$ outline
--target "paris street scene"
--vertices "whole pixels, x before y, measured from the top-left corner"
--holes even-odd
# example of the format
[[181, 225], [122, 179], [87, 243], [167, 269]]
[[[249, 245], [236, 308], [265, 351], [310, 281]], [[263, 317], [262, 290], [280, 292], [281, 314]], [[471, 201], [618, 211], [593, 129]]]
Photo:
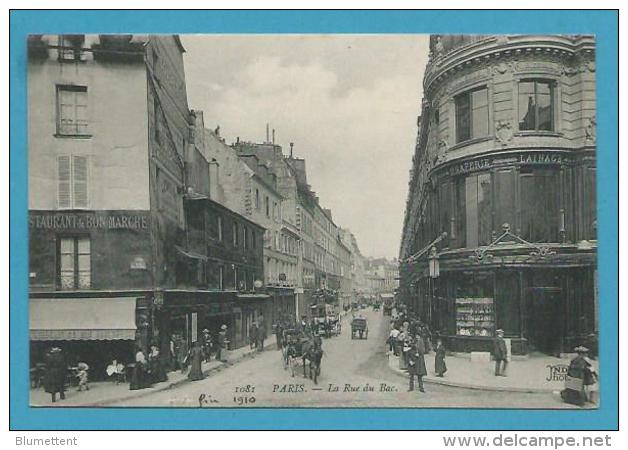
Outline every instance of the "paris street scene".
[[595, 41], [590, 35], [30, 35], [28, 41], [29, 346], [30, 407], [318, 408], [597, 408], [599, 392], [597, 263]]

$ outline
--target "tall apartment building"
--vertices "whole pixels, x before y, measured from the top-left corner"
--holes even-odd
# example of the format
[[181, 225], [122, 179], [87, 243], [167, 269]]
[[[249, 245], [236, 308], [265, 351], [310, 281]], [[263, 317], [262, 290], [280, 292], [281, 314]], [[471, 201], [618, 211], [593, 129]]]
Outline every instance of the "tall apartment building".
[[456, 351], [489, 350], [496, 329], [503, 328], [515, 354], [535, 350], [553, 354], [572, 349], [597, 330], [596, 249], [596, 173], [595, 44], [593, 36], [539, 36], [433, 35], [430, 39], [430, 57], [423, 79], [424, 97], [418, 123], [416, 151], [413, 158], [400, 253], [402, 298]]

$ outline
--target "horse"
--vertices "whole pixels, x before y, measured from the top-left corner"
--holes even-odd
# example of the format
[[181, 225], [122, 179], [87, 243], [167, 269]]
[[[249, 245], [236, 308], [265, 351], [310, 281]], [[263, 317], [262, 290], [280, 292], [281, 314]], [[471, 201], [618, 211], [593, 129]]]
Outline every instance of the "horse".
[[321, 337], [315, 335], [314, 337], [305, 341], [302, 346], [302, 358], [304, 377], [307, 377], [306, 372], [306, 365], [309, 361], [309, 378], [313, 380], [316, 385], [317, 383], [317, 378], [321, 370], [321, 362], [323, 354]]

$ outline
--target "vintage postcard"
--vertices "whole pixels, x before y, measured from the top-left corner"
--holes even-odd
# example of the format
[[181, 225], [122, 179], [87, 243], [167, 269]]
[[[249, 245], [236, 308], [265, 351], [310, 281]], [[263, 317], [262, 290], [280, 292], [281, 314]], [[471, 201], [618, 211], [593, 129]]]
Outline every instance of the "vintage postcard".
[[[570, 23], [543, 34], [535, 27], [496, 27], [494, 33], [461, 33], [430, 12], [406, 12], [418, 25], [407, 25], [405, 16], [368, 13], [362, 28], [340, 26], [354, 13], [275, 13], [277, 26], [267, 27], [267, 12], [198, 12], [200, 18], [221, 20], [205, 27], [182, 24], [175, 34], [157, 26], [171, 17], [164, 11], [125, 16], [114, 34], [93, 25], [100, 15], [89, 12], [79, 35], [61, 15], [57, 26], [31, 26], [51, 13], [24, 13], [11, 34], [20, 39], [12, 53], [16, 97], [12, 99], [12, 126], [12, 178], [12, 197], [24, 199], [12, 205], [12, 271], [24, 272], [11, 288], [12, 413], [18, 427], [87, 428], [101, 417], [125, 430], [151, 423], [162, 429], [272, 429], [276, 428], [473, 429], [503, 418], [505, 427], [602, 428], [612, 425], [617, 403], [616, 265], [602, 249], [615, 247], [612, 219], [616, 214], [615, 94], [609, 95], [617, 68], [602, 13], [590, 16], [564, 12]], [[154, 33], [139, 34], [141, 17], [155, 25]], [[434, 25], [427, 34], [418, 19], [434, 16]], [[119, 418], [131, 410], [139, 415], [134, 423]], [[297, 31], [288, 19], [301, 17], [304, 25]]]

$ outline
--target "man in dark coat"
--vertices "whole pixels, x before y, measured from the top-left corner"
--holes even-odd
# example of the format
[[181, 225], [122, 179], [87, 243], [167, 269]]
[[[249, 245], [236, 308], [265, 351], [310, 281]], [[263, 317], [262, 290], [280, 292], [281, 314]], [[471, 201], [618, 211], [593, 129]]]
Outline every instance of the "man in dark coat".
[[493, 353], [495, 361], [495, 376], [506, 376], [505, 372], [508, 364], [507, 355], [507, 349], [506, 344], [503, 337], [505, 332], [499, 328], [496, 332], [496, 336], [493, 343], [494, 345], [494, 349]]
[[425, 345], [420, 335], [417, 335], [408, 354], [408, 372], [410, 377], [409, 384], [409, 391], [414, 391], [414, 377], [416, 376], [418, 380], [419, 390], [421, 392], [425, 392], [422, 378], [427, 375], [427, 371], [424, 357], [425, 351]]
[[60, 399], [65, 399], [65, 381], [67, 368], [63, 354], [60, 348], [54, 347], [46, 354], [46, 372], [44, 380], [45, 391], [51, 394], [52, 402], [56, 402], [56, 393], [60, 392]]

